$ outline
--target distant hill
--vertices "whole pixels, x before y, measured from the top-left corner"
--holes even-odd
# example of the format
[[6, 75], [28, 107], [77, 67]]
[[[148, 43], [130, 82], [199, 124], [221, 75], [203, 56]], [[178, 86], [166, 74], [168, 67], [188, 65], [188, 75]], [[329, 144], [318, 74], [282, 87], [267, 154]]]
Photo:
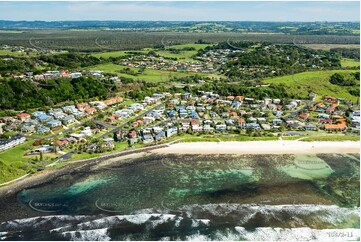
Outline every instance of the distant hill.
[[360, 23], [358, 22], [264, 22], [242, 21], [155, 21], [75, 21], [12, 21], [0, 20], [0, 29], [83, 29], [102, 28], [132, 30], [170, 31], [181, 32], [228, 32], [264, 32], [296, 34], [328, 35], [332, 34], [339, 35], [359, 35]]

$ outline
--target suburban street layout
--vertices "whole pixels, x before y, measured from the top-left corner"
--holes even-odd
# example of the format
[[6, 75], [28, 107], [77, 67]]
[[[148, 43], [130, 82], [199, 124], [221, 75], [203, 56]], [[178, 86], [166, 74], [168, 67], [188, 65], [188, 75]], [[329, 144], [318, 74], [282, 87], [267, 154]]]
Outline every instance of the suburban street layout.
[[186, 240], [251, 241], [347, 241], [360, 240], [360, 2], [219, 2], [215, 1], [191, 2], [186, 1], [144, 2], [0, 2], [0, 174], [0, 241], [40, 241], [89, 240], [96, 241], [151, 240], [182, 241]]

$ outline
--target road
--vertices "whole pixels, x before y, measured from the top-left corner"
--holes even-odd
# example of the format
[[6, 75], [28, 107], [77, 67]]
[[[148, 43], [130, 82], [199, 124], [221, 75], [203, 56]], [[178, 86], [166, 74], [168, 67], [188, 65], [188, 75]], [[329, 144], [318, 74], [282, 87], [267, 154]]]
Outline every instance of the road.
[[103, 138], [108, 136], [108, 135], [113, 133], [119, 130], [132, 123], [141, 118], [150, 112], [164, 105], [164, 103], [162, 103], [158, 105], [143, 113], [139, 115], [125, 123], [120, 126], [118, 126], [109, 131], [108, 131], [97, 138]]
[[[125, 123], [120, 126], [117, 126], [115, 127], [111, 125], [107, 125], [109, 128], [109, 126], [114, 128], [113, 129], [96, 138], [99, 139], [109, 136], [108, 135], [113, 133], [123, 128], [130, 123], [132, 123], [137, 120], [144, 116], [150, 112], [164, 105], [164, 102], [162, 102], [162, 103], [141, 114], [132, 119]], [[72, 150], [67, 153], [59, 157], [55, 163], [56, 165], [57, 161], [66, 160], [70, 159], [74, 151], [75, 150]], [[104, 125], [103, 123], [93, 120], [98, 124]], [[80, 123], [79, 125], [81, 125]], [[73, 128], [75, 128], [74, 126]]]

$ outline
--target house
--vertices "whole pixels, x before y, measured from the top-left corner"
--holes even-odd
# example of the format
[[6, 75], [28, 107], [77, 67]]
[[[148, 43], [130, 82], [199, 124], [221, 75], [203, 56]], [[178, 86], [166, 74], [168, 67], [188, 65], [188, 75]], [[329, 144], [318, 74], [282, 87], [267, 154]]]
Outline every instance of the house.
[[257, 130], [261, 129], [260, 125], [257, 123], [246, 123], [245, 126], [246, 129], [250, 129]]
[[115, 114], [111, 116], [106, 119], [107, 122], [114, 122], [114, 121], [119, 119], [120, 117], [120, 115], [119, 114]]
[[336, 121], [336, 124], [325, 124], [325, 130], [330, 131], [342, 131], [346, 129], [347, 128], [346, 124], [346, 120], [343, 118], [341, 118]]
[[85, 113], [87, 113], [89, 115], [93, 115], [96, 111], [97, 110], [93, 107], [88, 107], [86, 108], [85, 109]]
[[72, 114], [78, 112], [77, 108], [73, 105], [68, 105], [70, 106], [65, 106], [62, 108], [65, 113]]
[[50, 132], [50, 128], [45, 126], [40, 126], [38, 127], [36, 132], [40, 134], [44, 134]]
[[54, 141], [54, 145], [58, 146], [59, 147], [63, 147], [69, 144], [69, 141], [65, 138], [61, 138], [63, 139], [56, 140]]
[[62, 122], [58, 120], [53, 120], [51, 121], [50, 121], [46, 123], [48, 127], [49, 126], [51, 128], [53, 128], [58, 127], [62, 125]]
[[84, 102], [80, 103], [79, 102], [76, 106], [78, 110], [83, 111], [84, 111], [88, 108], [90, 107], [88, 103]]
[[122, 102], [123, 99], [119, 97], [113, 97], [115, 98], [111, 98], [103, 101], [104, 104], [108, 106], [116, 104], [120, 102]]
[[275, 118], [275, 119], [272, 120], [273, 125], [278, 125], [282, 123], [283, 121], [280, 119]]
[[71, 76], [71, 78], [75, 79], [83, 76], [82, 75], [80, 72], [75, 72], [70, 74]]
[[192, 131], [195, 132], [201, 132], [203, 129], [202, 125], [201, 127], [199, 123], [200, 122], [191, 124]]
[[107, 108], [107, 106], [104, 102], [98, 101], [92, 101], [94, 102], [90, 102], [89, 104], [96, 108], [100, 110], [102, 110], [106, 108]]
[[35, 126], [33, 125], [25, 125], [21, 128], [21, 132], [25, 133], [34, 132], [35, 130]]
[[332, 124], [333, 120], [332, 122], [332, 119], [321, 119], [320, 122], [322, 124]]
[[214, 132], [214, 128], [209, 125], [210, 124], [205, 124], [203, 127], [203, 131], [209, 133], [213, 133]]
[[150, 143], [154, 141], [154, 140], [153, 136], [149, 133], [145, 133], [145, 135], [143, 132], [143, 143]]
[[286, 120], [286, 126], [289, 128], [301, 128], [305, 126], [305, 124], [304, 123], [299, 121], [300, 120], [296, 120], [292, 119], [293, 120]]
[[74, 116], [75, 115], [69, 115], [65, 116], [62, 120], [62, 121], [64, 125], [68, 125], [75, 122], [76, 120]]
[[266, 130], [270, 130], [271, 128], [269, 124], [261, 124], [262, 129]]
[[84, 127], [82, 131], [79, 133], [83, 136], [91, 136], [92, 135], [92, 131], [90, 127]]
[[156, 132], [155, 139], [157, 141], [165, 138], [166, 136], [164, 131], [161, 131], [157, 133]]
[[138, 127], [142, 125], [143, 121], [142, 123], [142, 120], [135, 120], [137, 121], [133, 122], [132, 126], [134, 127]]
[[101, 145], [102, 147], [107, 149], [111, 149], [115, 148], [114, 139], [112, 138], [104, 138], [103, 140], [103, 144]]
[[280, 117], [283, 116], [283, 112], [281, 111], [276, 111], [273, 113], [276, 117]]
[[133, 137], [133, 139], [136, 138], [137, 138], [137, 134], [135, 130], [131, 130], [130, 132], [129, 130], [128, 137], [132, 139]]
[[47, 145], [43, 145], [43, 146], [39, 148], [35, 148], [37, 149], [31, 151], [29, 154], [34, 154], [47, 153], [52, 152], [54, 150], [53, 146]]
[[360, 128], [360, 117], [358, 116], [354, 116], [351, 121], [351, 126], [355, 128]]
[[319, 113], [317, 117], [320, 118], [325, 119], [329, 119], [330, 117], [330, 115], [328, 114]]
[[37, 117], [39, 121], [43, 123], [43, 122], [47, 122], [53, 120], [53, 117], [45, 114], [42, 114]]
[[168, 138], [172, 136], [177, 134], [177, 128], [175, 127], [171, 127], [172, 128], [168, 128], [166, 131], [166, 137]]
[[298, 115], [300, 118], [306, 120], [304, 119], [308, 119], [309, 115], [309, 113], [302, 113]]
[[313, 131], [317, 129], [317, 126], [314, 124], [306, 124], [304, 127], [305, 130], [308, 130]]
[[328, 95], [324, 96], [323, 100], [327, 102], [336, 103], [337, 103], [337, 98], [336, 97], [328, 96], [327, 96]]
[[333, 113], [338, 105], [337, 104], [333, 104], [328, 108], [326, 109], [326, 113]]
[[215, 128], [217, 131], [225, 131], [227, 127], [225, 124], [217, 124]]
[[181, 125], [180, 130], [185, 131], [187, 131], [189, 129], [190, 125], [190, 121], [188, 120], [179, 120], [179, 122]]
[[19, 114], [16, 116], [18, 120], [25, 122], [23, 121], [27, 121], [31, 119], [31, 115], [27, 113], [23, 113]]
[[356, 117], [360, 117], [360, 110], [354, 110], [350, 113], [349, 117], [351, 118]]
[[191, 97], [191, 94], [189, 93], [183, 93], [185, 94], [181, 94], [181, 98], [183, 99], [187, 99]]
[[26, 140], [26, 138], [20, 135], [16, 135], [6, 140], [0, 140], [0, 151], [2, 151], [8, 149], [9, 149], [25, 142]]
[[76, 119], [80, 119], [85, 117], [87, 115], [83, 112], [78, 111], [78, 112], [73, 113], [73, 114]]

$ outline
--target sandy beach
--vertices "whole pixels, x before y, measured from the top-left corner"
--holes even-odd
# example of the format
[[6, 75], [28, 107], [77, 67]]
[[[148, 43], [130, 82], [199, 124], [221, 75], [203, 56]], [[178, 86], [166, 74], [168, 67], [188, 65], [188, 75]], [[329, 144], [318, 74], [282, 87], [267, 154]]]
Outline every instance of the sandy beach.
[[311, 142], [293, 141], [284, 141], [280, 140], [278, 141], [260, 141], [238, 142], [201, 142], [179, 143], [173, 144], [167, 147], [153, 150], [150, 153], [171, 154], [233, 154], [237, 155], [248, 154], [301, 154], [330, 153], [360, 153], [360, 142], [356, 141], [340, 141], [336, 142], [324, 141]]

